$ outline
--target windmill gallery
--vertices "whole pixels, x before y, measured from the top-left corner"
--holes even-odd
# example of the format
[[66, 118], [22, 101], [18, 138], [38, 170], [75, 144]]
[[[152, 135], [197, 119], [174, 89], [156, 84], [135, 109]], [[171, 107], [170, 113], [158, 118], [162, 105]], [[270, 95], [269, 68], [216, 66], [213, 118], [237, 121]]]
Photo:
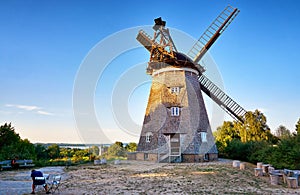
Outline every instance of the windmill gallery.
[[159, 18], [155, 19], [155, 25], [153, 26], [154, 34], [153, 39], [144, 31], [140, 30], [137, 36], [137, 40], [150, 52], [150, 58], [147, 69], [147, 74], [152, 75], [152, 83], [142, 129], [137, 149], [137, 151], [128, 155], [128, 159], [141, 160], [146, 160], [160, 162], [195, 162], [212, 161], [218, 159], [218, 154], [201, 91], [205, 93], [225, 111], [229, 114], [236, 120], [242, 122], [246, 111], [226, 94], [204, 75], [205, 70], [204, 67], [198, 64], [207, 51], [224, 31], [237, 15], [239, 10], [228, 5], [202, 35], [186, 55], [177, 51], [177, 49], [172, 39], [168, 28], [166, 28], [166, 22]]

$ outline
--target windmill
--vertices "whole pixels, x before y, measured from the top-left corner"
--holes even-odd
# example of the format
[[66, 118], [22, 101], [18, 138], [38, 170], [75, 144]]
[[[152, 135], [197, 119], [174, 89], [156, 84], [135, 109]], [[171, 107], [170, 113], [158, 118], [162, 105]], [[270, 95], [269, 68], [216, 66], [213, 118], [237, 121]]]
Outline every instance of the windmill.
[[202, 91], [207, 95], [225, 111], [236, 120], [243, 123], [246, 111], [204, 75], [205, 70], [204, 67], [198, 64], [208, 50], [238, 14], [239, 10], [228, 5], [204, 32], [186, 55], [178, 51], [171, 37], [165, 21], [160, 18], [155, 19], [154, 34], [153, 39], [144, 31], [140, 30], [137, 36], [137, 40], [150, 52], [150, 57], [146, 73], [152, 76], [152, 83], [140, 138], [135, 156], [135, 160], [147, 160], [161, 162], [200, 162], [206, 160], [214, 160], [218, 158], [218, 152], [214, 140], [208, 118], [202, 94]]

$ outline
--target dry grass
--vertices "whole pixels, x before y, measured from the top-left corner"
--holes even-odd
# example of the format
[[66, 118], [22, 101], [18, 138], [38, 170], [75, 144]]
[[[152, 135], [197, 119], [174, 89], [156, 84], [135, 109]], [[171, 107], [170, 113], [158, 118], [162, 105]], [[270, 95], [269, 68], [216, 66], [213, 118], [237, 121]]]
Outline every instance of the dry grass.
[[283, 186], [271, 186], [268, 177], [255, 177], [253, 170], [254, 166], [250, 164], [246, 164], [246, 170], [241, 170], [232, 167], [232, 162], [219, 162], [209, 163], [187, 164], [160, 164], [148, 162], [134, 161], [127, 161], [117, 165], [111, 165], [85, 166], [71, 167], [67, 172], [67, 178], [63, 183], [62, 190], [62, 194], [295, 194], [300, 193], [300, 189], [289, 189]]

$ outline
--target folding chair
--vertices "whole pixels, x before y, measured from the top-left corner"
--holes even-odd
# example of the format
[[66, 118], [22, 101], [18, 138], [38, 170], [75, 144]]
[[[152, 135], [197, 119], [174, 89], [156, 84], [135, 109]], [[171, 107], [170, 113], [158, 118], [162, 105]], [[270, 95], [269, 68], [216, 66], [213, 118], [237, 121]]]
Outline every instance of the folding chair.
[[51, 177], [49, 177], [49, 179], [47, 183], [52, 194], [56, 192], [57, 190], [59, 194], [59, 190], [60, 192], [59, 188], [61, 181], [61, 176], [59, 175], [51, 175]]
[[33, 183], [35, 187], [35, 191], [40, 191], [39, 187], [40, 188], [41, 185], [43, 188], [44, 191], [45, 189], [46, 184], [47, 186], [46, 181], [46, 177], [35, 177]]

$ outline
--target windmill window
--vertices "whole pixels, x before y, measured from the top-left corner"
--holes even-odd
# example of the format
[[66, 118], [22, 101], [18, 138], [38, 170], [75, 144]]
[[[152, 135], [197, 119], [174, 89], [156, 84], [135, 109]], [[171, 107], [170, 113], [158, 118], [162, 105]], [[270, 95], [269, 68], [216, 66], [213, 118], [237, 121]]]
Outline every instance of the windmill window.
[[179, 94], [180, 90], [180, 87], [172, 87], [171, 89], [171, 93]]
[[180, 112], [180, 108], [178, 107], [171, 107], [171, 116], [179, 116]]
[[151, 142], [151, 138], [152, 134], [151, 132], [147, 132], [146, 135], [146, 142], [149, 143]]
[[205, 132], [201, 132], [201, 138], [202, 142], [207, 142], [207, 133]]

